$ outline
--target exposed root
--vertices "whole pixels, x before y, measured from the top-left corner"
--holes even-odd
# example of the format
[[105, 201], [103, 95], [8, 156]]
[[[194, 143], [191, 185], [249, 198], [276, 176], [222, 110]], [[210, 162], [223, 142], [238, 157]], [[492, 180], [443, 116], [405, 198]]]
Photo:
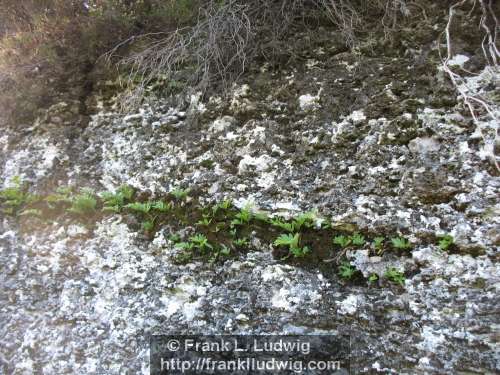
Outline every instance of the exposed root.
[[[499, 121], [491, 107], [490, 103], [476, 95], [469, 94], [466, 85], [466, 81], [462, 76], [451, 69], [449, 62], [452, 57], [452, 41], [450, 29], [456, 14], [456, 9], [472, 2], [473, 9], [476, 5], [476, 0], [462, 0], [450, 6], [448, 20], [444, 33], [445, 33], [447, 53], [446, 58], [442, 58], [442, 68], [448, 75], [452, 83], [459, 93], [465, 105], [468, 109], [477, 128], [482, 138], [486, 151], [490, 153], [489, 158], [496, 169], [500, 174], [500, 167], [494, 153], [494, 146], [498, 139], [499, 133], [498, 125]], [[498, 27], [498, 21], [492, 9], [491, 0], [486, 3], [486, 0], [479, 0], [482, 13], [480, 26], [485, 32], [482, 46], [487, 65], [485, 69], [491, 69], [498, 73], [498, 58], [500, 55], [496, 45], [496, 39]], [[495, 125], [495, 135], [493, 140], [489, 141], [484, 133], [484, 129], [480, 121], [479, 109], [483, 109], [492, 120]], [[488, 25], [487, 19], [493, 19], [495, 25], [493, 32]]]

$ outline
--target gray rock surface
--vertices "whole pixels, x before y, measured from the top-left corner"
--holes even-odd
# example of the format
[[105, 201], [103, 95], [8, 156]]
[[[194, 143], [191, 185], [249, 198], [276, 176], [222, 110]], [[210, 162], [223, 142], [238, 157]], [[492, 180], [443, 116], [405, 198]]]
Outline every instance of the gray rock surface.
[[[371, 258], [365, 250], [348, 254], [350, 261], [367, 276], [393, 266], [406, 272], [406, 283], [401, 287], [382, 281], [376, 285], [344, 283], [333, 270], [293, 267], [273, 258], [269, 246], [254, 240], [255, 250], [218, 265], [196, 262], [181, 266], [172, 261], [176, 251], [168, 238], [168, 227], [158, 231], [153, 241], [146, 241], [118, 216], [103, 219], [92, 229], [66, 221], [45, 227], [27, 227], [7, 215], [0, 220], [0, 372], [7, 374], [148, 374], [148, 335], [164, 333], [349, 333], [353, 339], [353, 363], [356, 373], [440, 374], [477, 373], [491, 374], [500, 372], [499, 331], [500, 318], [499, 215], [499, 180], [486, 156], [485, 147], [466, 114], [454, 105], [438, 105], [431, 96], [442, 74], [435, 63], [425, 77], [430, 84], [412, 74], [413, 58], [367, 58], [362, 62], [353, 62], [350, 54], [316, 54], [317, 64], [306, 64], [278, 72], [258, 71], [248, 84], [235, 86], [232, 97], [201, 100], [197, 95], [186, 105], [173, 106], [156, 100], [132, 114], [122, 115], [107, 107], [94, 115], [86, 128], [67, 127], [64, 133], [50, 114], [22, 133], [7, 129], [0, 138], [0, 173], [4, 187], [16, 174], [31, 185], [32, 190], [43, 194], [63, 185], [86, 186], [102, 191], [127, 183], [140, 190], [160, 194], [178, 186], [190, 187], [207, 203], [229, 197], [241, 206], [249, 202], [259, 209], [285, 215], [314, 208], [333, 221], [353, 224], [370, 233], [400, 232], [414, 243], [414, 250], [401, 257], [391, 253]], [[488, 95], [484, 88], [492, 85], [499, 89], [499, 72], [486, 71], [471, 80], [471, 90]], [[423, 241], [445, 232], [453, 235], [459, 251], [450, 255]], [[482, 124], [488, 142], [491, 127], [499, 126], [486, 119]], [[397, 76], [386, 73], [395, 67], [410, 67]], [[344, 102], [349, 92], [357, 92], [358, 101]], [[498, 99], [493, 98], [495, 114], [500, 116]]]

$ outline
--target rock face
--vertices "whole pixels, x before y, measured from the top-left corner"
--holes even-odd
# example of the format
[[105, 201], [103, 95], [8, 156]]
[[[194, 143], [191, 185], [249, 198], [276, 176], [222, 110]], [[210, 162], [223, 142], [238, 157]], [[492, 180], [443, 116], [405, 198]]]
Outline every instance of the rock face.
[[[66, 185], [112, 190], [125, 183], [154, 195], [169, 191], [176, 186], [190, 187], [205, 203], [231, 197], [239, 207], [249, 203], [260, 209], [285, 216], [315, 208], [325, 217], [373, 233], [399, 232], [415, 243], [414, 249], [403, 257], [387, 254], [370, 258], [368, 251], [348, 252], [347, 257], [364, 275], [381, 274], [389, 265], [405, 272], [407, 281], [400, 287], [381, 280], [377, 285], [347, 283], [338, 278], [335, 266], [318, 269], [293, 267], [273, 258], [270, 247], [254, 237], [251, 250], [238, 258], [215, 264], [196, 262], [180, 265], [173, 261], [175, 253], [168, 226], [160, 229], [151, 242], [127, 226], [122, 216], [103, 219], [93, 228], [62, 222], [32, 228], [7, 215], [0, 220], [0, 305], [0, 372], [20, 374], [149, 374], [147, 335], [166, 333], [349, 333], [353, 340], [353, 373], [401, 373], [414, 374], [497, 373], [500, 369], [498, 338], [500, 294], [499, 239], [499, 181], [486, 153], [495, 124], [484, 116], [478, 130], [457, 102], [434, 59], [421, 68], [418, 56], [365, 56], [360, 60], [350, 53], [336, 53], [311, 45], [303, 61], [276, 72], [264, 66], [248, 75], [248, 83], [234, 87], [232, 98], [213, 97], [202, 102], [196, 94], [186, 105], [173, 106], [159, 99], [125, 116], [108, 109], [95, 114], [86, 128], [60, 124], [50, 112], [29, 130], [6, 129], [0, 139], [0, 173], [5, 187], [14, 175], [31, 184], [33, 192], [45, 193]], [[469, 80], [468, 87], [488, 99], [496, 116], [500, 116], [499, 71], [489, 68]], [[433, 245], [423, 245], [423, 240], [447, 233], [454, 237], [457, 251], [450, 254]], [[322, 36], [335, 41], [334, 32]], [[56, 109], [72, 107], [61, 104]]]

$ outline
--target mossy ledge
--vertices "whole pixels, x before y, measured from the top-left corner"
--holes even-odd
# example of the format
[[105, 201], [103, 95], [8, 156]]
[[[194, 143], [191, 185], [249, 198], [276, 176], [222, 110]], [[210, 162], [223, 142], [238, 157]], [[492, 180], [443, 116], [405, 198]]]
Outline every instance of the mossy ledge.
[[[128, 186], [122, 186], [114, 192], [97, 192], [84, 188], [60, 187], [54, 193], [42, 196], [29, 193], [27, 185], [15, 179], [11, 187], [0, 191], [0, 207], [2, 212], [17, 218], [21, 231], [26, 232], [53, 224], [68, 225], [76, 221], [90, 228], [97, 222], [108, 216], [119, 214], [131, 229], [139, 232], [145, 240], [152, 240], [160, 229], [179, 251], [175, 262], [186, 263], [196, 260], [212, 262], [222, 262], [226, 259], [256, 248], [254, 239], [268, 245], [276, 259], [298, 266], [309, 268], [319, 268], [323, 271], [336, 272], [344, 279], [354, 282], [374, 284], [375, 275], [366, 278], [346, 261], [346, 252], [364, 250], [374, 257], [390, 252], [399, 257], [409, 257], [413, 248], [418, 245], [435, 245], [444, 251], [459, 253], [460, 249], [455, 245], [451, 235], [420, 239], [412, 244], [400, 233], [375, 233], [363, 230], [351, 224], [332, 222], [313, 210], [288, 218], [273, 215], [247, 207], [238, 208], [229, 200], [203, 206], [195, 194], [191, 194], [189, 189], [176, 189], [163, 196], [153, 197], [148, 193], [137, 191]], [[395, 270], [388, 270], [386, 277], [398, 285], [404, 282], [403, 273], [394, 275]]]

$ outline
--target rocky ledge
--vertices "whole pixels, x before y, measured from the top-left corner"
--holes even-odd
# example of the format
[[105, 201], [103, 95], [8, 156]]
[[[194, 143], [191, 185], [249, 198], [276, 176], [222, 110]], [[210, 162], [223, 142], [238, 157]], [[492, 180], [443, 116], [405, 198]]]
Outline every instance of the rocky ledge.
[[[73, 125], [76, 103], [61, 103], [52, 108], [29, 129], [6, 129], [0, 139], [0, 171], [5, 189], [16, 175], [36, 194], [49, 194], [62, 185], [114, 191], [124, 183], [149, 196], [162, 196], [176, 187], [187, 188], [205, 205], [230, 198], [237, 206], [286, 218], [313, 209], [334, 224], [353, 226], [362, 233], [395, 233], [409, 239], [414, 248], [402, 257], [388, 252], [374, 256], [370, 244], [344, 255], [365, 277], [393, 266], [406, 275], [402, 286], [386, 282], [349, 282], [339, 276], [335, 262], [317, 268], [288, 264], [273, 256], [272, 246], [253, 235], [247, 250], [235, 257], [213, 263], [197, 260], [179, 264], [169, 223], [157, 228], [152, 240], [130, 225], [128, 215], [105, 216], [92, 225], [63, 218], [37, 225], [6, 214], [0, 222], [1, 306], [1, 372], [19, 374], [148, 374], [148, 335], [167, 333], [349, 333], [353, 340], [353, 373], [443, 374], [500, 372], [499, 334], [500, 270], [498, 259], [500, 239], [499, 196], [500, 179], [491, 160], [498, 123], [485, 115], [473, 124], [437, 61], [415, 53], [396, 57], [339, 51], [334, 42], [336, 35], [326, 33], [315, 44], [300, 36], [296, 41], [309, 46], [289, 68], [258, 67], [240, 84], [234, 87], [229, 98], [194, 95], [183, 101], [152, 100], [134, 113], [122, 114], [105, 101], [86, 127]], [[467, 89], [488, 99], [498, 119], [500, 72], [489, 67], [466, 79]], [[444, 251], [428, 239], [443, 235], [453, 236], [455, 251]], [[466, 64], [471, 56], [458, 56], [455, 64]], [[185, 229], [192, 232], [197, 226], [191, 222]]]

